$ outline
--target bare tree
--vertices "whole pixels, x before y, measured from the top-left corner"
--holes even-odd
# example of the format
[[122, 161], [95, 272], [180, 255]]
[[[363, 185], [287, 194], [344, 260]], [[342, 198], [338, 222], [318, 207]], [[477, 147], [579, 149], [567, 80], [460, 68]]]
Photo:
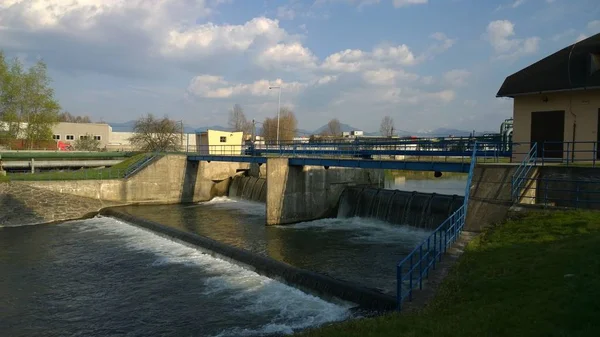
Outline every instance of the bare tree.
[[178, 151], [182, 142], [182, 135], [183, 131], [181, 123], [170, 119], [166, 116], [161, 119], [157, 119], [151, 113], [146, 116], [143, 116], [135, 122], [134, 129], [134, 134], [130, 139], [130, 141], [134, 146], [143, 151]]
[[[280, 109], [279, 122], [279, 138], [280, 142], [288, 142], [292, 141], [296, 135], [297, 129], [297, 121], [295, 115], [292, 110], [285, 107]], [[272, 118], [266, 118], [263, 124], [262, 135], [267, 142], [275, 142], [277, 138], [277, 116]]]
[[62, 112], [64, 113], [59, 114], [59, 121], [61, 122], [82, 123], [90, 123], [92, 122], [89, 116], [75, 116], [68, 112], [69, 111]]
[[340, 121], [336, 118], [329, 120], [327, 127], [323, 132], [322, 135], [326, 136], [337, 137], [341, 136], [342, 134], [341, 125]]
[[394, 123], [393, 119], [389, 116], [385, 116], [382, 120], [381, 122], [380, 131], [381, 135], [385, 137], [390, 137], [394, 135]]
[[75, 141], [73, 145], [74, 145], [75, 150], [82, 151], [98, 151], [100, 147], [100, 141], [96, 139], [93, 135], [89, 134], [86, 134], [86, 135]]
[[253, 123], [247, 120], [242, 108], [239, 104], [235, 104], [233, 108], [229, 113], [229, 119], [228, 123], [231, 128], [235, 131], [240, 132], [244, 132], [245, 135], [252, 133], [253, 127]]

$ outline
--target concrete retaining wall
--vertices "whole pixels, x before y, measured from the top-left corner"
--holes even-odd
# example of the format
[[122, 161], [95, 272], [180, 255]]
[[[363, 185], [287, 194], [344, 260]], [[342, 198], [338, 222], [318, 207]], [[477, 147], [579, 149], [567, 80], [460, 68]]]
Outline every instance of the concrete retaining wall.
[[340, 168], [333, 168], [325, 169], [319, 166], [289, 166], [287, 158], [269, 158], [267, 162], [267, 208], [267, 225], [288, 224], [312, 220], [335, 215], [340, 196], [345, 187], [357, 185], [379, 187], [383, 182], [383, 170]]
[[[512, 178], [517, 168], [517, 165], [487, 164], [478, 164], [475, 168], [471, 186], [467, 217], [465, 229], [469, 231], [480, 231], [486, 227], [504, 221], [512, 204], [511, 195]], [[532, 170], [529, 175], [532, 176], [537, 173]]]
[[37, 224], [78, 219], [95, 215], [103, 207], [116, 205], [115, 203], [102, 201], [97, 199], [87, 198], [55, 192], [50, 190], [37, 188], [22, 184], [8, 183], [0, 183], [0, 226], [16, 226]]
[[13, 182], [16, 184], [54, 191], [59, 193], [68, 194], [107, 201], [123, 203], [164, 203], [196, 202], [209, 200], [213, 197], [227, 195], [230, 179], [239, 169], [247, 168], [249, 164], [216, 162], [188, 162], [186, 155], [166, 155], [156, 160], [146, 167], [127, 179], [103, 180], [46, 181], [35, 181]]

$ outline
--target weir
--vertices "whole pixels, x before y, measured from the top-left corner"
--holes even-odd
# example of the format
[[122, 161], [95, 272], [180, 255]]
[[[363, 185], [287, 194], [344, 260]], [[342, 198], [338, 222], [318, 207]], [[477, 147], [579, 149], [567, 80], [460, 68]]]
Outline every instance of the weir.
[[267, 192], [266, 179], [248, 176], [240, 175], [235, 175], [232, 179], [229, 189], [229, 197], [240, 199], [266, 203]]
[[338, 218], [358, 217], [375, 219], [398, 225], [408, 225], [420, 228], [432, 229], [438, 226], [464, 203], [464, 197], [456, 195], [447, 195], [432, 193], [427, 193], [370, 188], [350, 187], [345, 189], [341, 196], [338, 211]]

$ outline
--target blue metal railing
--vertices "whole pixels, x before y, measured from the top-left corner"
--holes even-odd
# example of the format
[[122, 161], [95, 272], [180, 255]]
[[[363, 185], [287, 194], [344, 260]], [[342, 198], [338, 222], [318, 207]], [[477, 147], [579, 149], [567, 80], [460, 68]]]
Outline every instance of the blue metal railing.
[[394, 161], [394, 156], [401, 156], [418, 158], [423, 157], [444, 157], [441, 161], [471, 158], [472, 151], [476, 143], [478, 150], [476, 156], [490, 162], [499, 162], [501, 158], [510, 158], [511, 152], [506, 149], [506, 144], [499, 142], [481, 142], [474, 140], [443, 140], [437, 141], [407, 140], [370, 141], [357, 141], [313, 143], [281, 143], [277, 144], [259, 143], [240, 145], [197, 145], [186, 148], [186, 153], [198, 153], [202, 155], [237, 156], [276, 156], [299, 157], [325, 157], [371, 159], [375, 156], [388, 157]]
[[530, 193], [520, 197], [520, 204], [536, 205], [546, 207], [557, 207], [595, 209], [600, 211], [600, 176], [591, 176], [566, 178], [539, 177], [531, 178], [525, 178], [526, 181], [531, 182], [529, 189]]
[[160, 154], [156, 153], [150, 153], [152, 154], [147, 154], [141, 159], [129, 167], [124, 171], [123, 178], [128, 178], [146, 166], [152, 161]]
[[537, 143], [533, 143], [528, 153], [517, 168], [515, 172], [512, 177], [511, 184], [511, 198], [513, 202], [517, 202], [520, 198], [523, 184], [526, 182], [532, 167], [536, 165], [536, 161], [538, 148], [537, 147]]
[[413, 290], [417, 288], [422, 289], [424, 279], [428, 277], [430, 270], [435, 269], [437, 263], [441, 262], [442, 256], [447, 250], [458, 238], [465, 224], [470, 194], [471, 184], [477, 155], [478, 145], [479, 144], [475, 143], [472, 151], [470, 169], [466, 185], [464, 203], [448, 218], [441, 224], [420, 244], [397, 265], [397, 309], [401, 310], [402, 304], [406, 300], [412, 301]]

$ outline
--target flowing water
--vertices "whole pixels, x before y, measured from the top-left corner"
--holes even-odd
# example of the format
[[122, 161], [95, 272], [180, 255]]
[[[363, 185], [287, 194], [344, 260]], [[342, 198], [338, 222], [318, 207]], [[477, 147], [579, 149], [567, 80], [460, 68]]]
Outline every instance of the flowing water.
[[0, 336], [26, 336], [250, 336], [287, 334], [299, 329], [348, 318], [350, 314], [347, 306], [327, 302], [227, 262], [203, 254], [195, 249], [166, 239], [150, 232], [110, 218], [97, 218], [56, 225], [29, 226], [0, 228]]
[[120, 209], [131, 214], [185, 231], [205, 236], [224, 243], [284, 262], [297, 267], [369, 287], [391, 295], [395, 294], [395, 264], [414, 248], [431, 231], [407, 226], [391, 224], [373, 219], [351, 218], [341, 218], [325, 219], [285, 226], [265, 226], [265, 204], [261, 203], [225, 198], [217, 198], [209, 202], [190, 206], [179, 205], [157, 206], [130, 206]]

